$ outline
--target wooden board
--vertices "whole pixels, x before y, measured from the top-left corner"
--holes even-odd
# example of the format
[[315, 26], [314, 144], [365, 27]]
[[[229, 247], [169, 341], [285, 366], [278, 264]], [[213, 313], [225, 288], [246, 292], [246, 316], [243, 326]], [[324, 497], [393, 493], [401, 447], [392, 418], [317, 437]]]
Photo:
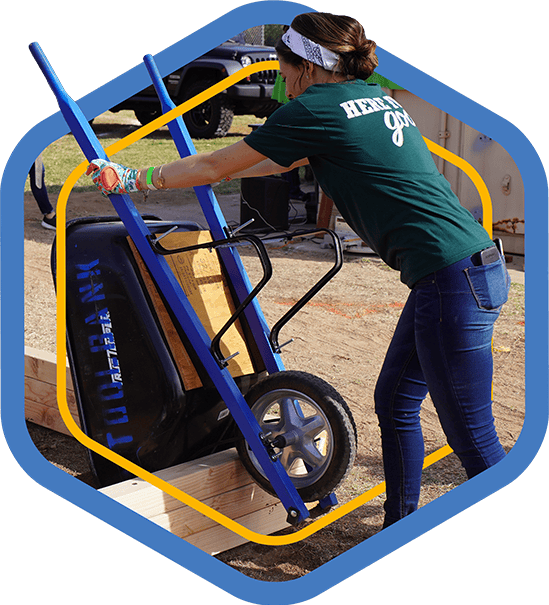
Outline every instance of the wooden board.
[[[287, 513], [279, 500], [256, 485], [242, 466], [235, 449], [231, 449], [154, 473], [172, 485], [248, 528], [266, 534], [288, 527], [286, 520]], [[132, 479], [101, 489], [101, 492], [160, 526], [212, 555], [244, 543], [245, 539], [141, 479]]]
[[[210, 338], [213, 338], [235, 311], [235, 307], [217, 252], [205, 249], [170, 255], [165, 257]], [[239, 351], [239, 354], [229, 362], [228, 369], [233, 377], [254, 374], [254, 369], [249, 351], [239, 321], [233, 324], [222, 338], [221, 350], [226, 358]], [[206, 231], [172, 232], [161, 241], [166, 249], [174, 249], [213, 241], [210, 232]]]
[[[37, 350], [30, 347], [25, 347], [25, 419], [64, 434], [71, 435], [62, 419], [58, 408], [57, 397], [56, 356], [51, 353]], [[66, 361], [67, 399], [70, 413], [79, 427], [80, 425], [70, 371]]]
[[158, 317], [174, 360], [184, 385], [185, 390], [188, 391], [202, 386], [201, 380], [179, 336], [175, 326], [167, 309], [143, 260], [131, 238], [128, 238], [128, 242], [136, 260], [146, 288]]

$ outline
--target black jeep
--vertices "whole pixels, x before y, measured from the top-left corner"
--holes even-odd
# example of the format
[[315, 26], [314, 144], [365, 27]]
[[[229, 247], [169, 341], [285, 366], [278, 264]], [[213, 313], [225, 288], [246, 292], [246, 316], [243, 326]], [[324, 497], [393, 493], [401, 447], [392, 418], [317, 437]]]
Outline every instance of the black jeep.
[[[259, 118], [268, 117], [281, 105], [271, 98], [277, 70], [264, 70], [256, 73], [242, 80], [206, 102], [186, 113], [183, 117], [192, 138], [209, 138], [225, 136], [230, 129], [234, 115], [253, 115]], [[164, 78], [167, 89], [174, 103], [178, 105], [246, 66], [257, 62], [277, 59], [274, 47], [252, 45], [229, 40]], [[161, 114], [161, 107], [153, 87], [151, 86], [110, 109], [115, 112], [125, 109], [132, 109], [140, 123], [145, 125]]]

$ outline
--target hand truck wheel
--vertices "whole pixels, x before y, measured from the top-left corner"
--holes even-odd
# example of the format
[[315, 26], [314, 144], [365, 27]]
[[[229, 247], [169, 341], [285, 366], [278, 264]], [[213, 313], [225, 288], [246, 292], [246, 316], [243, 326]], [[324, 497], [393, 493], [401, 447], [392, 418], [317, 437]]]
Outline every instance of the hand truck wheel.
[[[246, 399], [262, 430], [262, 438], [272, 456], [278, 457], [304, 502], [311, 502], [320, 500], [331, 494], [345, 478], [353, 466], [356, 455], [356, 427], [350, 411], [346, 403], [333, 387], [320, 378], [305, 372], [283, 371], [271, 375], [257, 383], [247, 394]], [[241, 434], [237, 440], [237, 449], [243, 465], [257, 483], [268, 492], [276, 495], [250, 447]]]

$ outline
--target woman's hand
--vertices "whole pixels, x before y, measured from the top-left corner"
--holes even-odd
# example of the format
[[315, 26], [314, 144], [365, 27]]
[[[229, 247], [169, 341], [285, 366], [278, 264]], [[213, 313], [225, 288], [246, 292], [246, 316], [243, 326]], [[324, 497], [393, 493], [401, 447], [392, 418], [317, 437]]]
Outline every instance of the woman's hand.
[[[241, 140], [225, 148], [202, 154], [194, 154], [158, 167], [140, 170], [132, 169], [103, 159], [94, 159], [90, 164], [86, 173], [90, 176], [103, 195], [127, 193], [149, 189], [175, 189], [192, 187], [219, 182], [229, 176], [233, 178], [248, 176], [262, 176], [288, 170], [307, 163], [306, 158], [289, 167], [281, 167], [250, 147], [245, 141]], [[162, 169], [162, 186], [157, 183]], [[257, 168], [253, 168], [262, 162], [266, 162]], [[156, 186], [150, 186], [154, 182]]]
[[90, 164], [85, 175], [91, 175], [94, 183], [104, 196], [111, 194], [126, 194], [141, 190], [138, 181], [138, 170], [129, 168], [122, 165], [101, 159], [94, 159]]

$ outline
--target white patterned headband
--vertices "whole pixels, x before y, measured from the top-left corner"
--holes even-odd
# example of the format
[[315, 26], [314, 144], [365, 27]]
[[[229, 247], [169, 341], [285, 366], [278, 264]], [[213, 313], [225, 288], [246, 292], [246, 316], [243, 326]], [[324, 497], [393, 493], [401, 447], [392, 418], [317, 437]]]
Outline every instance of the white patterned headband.
[[282, 36], [282, 40], [291, 51], [297, 55], [329, 71], [338, 71], [336, 67], [339, 61], [339, 56], [335, 53], [310, 40], [290, 27]]

